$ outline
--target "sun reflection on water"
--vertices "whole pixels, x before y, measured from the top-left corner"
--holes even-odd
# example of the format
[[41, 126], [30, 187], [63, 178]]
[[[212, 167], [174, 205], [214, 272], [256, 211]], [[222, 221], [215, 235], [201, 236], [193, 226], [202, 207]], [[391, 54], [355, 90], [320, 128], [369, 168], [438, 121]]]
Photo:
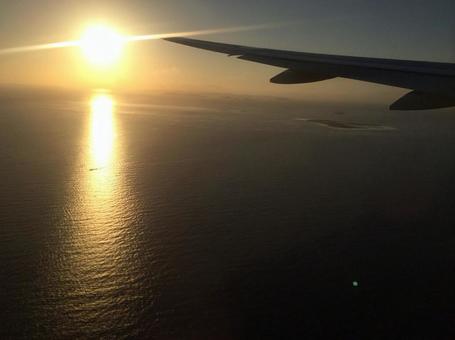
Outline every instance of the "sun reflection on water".
[[106, 167], [111, 163], [115, 137], [114, 107], [115, 105], [113, 98], [109, 95], [104, 93], [98, 93], [93, 96], [91, 100], [91, 136], [90, 140], [91, 156], [91, 160], [93, 165], [92, 169], [97, 169]]
[[[135, 308], [136, 299], [130, 297], [139, 296], [131, 282], [137, 275], [137, 236], [135, 232], [138, 221], [137, 202], [125, 176], [126, 172], [123, 160], [123, 140], [117, 137], [117, 129], [121, 129], [121, 123], [117, 124], [116, 102], [113, 96], [107, 92], [95, 92], [89, 102], [86, 128], [81, 145], [79, 164], [75, 169], [70, 198], [66, 208], [66, 218], [63, 225], [65, 237], [58, 250], [58, 260], [50, 272], [54, 273], [50, 286], [62, 286], [58, 292], [49, 292], [47, 299], [55, 299], [53, 316], [62, 332], [69, 332], [74, 329], [84, 329], [88, 323], [94, 328], [105, 329], [112, 329], [126, 317], [131, 324], [137, 321], [134, 312], [127, 315], [122, 312], [122, 308]], [[58, 315], [67, 316], [62, 320]]]

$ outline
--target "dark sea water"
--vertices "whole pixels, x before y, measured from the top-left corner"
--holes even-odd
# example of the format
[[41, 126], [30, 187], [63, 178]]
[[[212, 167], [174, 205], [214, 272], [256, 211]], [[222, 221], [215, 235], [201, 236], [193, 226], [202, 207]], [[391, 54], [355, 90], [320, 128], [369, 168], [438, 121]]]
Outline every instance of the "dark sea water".
[[269, 338], [282, 339], [453, 339], [455, 330], [455, 110], [399, 113], [372, 108], [343, 108], [344, 114], [335, 114], [340, 108], [312, 105], [278, 98], [173, 95], [135, 96], [96, 92], [90, 95], [2, 89], [0, 101], [0, 338], [259, 339]]

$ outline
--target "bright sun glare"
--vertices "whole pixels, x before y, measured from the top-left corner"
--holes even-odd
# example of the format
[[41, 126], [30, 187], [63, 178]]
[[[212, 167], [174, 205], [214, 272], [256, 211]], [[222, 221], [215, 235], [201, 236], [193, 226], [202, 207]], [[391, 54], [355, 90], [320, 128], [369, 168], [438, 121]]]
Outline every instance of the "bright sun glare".
[[101, 25], [95, 25], [87, 28], [83, 34], [80, 43], [83, 52], [88, 61], [94, 66], [104, 68], [111, 66], [118, 62], [121, 56], [125, 42], [125, 39], [113, 29], [107, 26]]

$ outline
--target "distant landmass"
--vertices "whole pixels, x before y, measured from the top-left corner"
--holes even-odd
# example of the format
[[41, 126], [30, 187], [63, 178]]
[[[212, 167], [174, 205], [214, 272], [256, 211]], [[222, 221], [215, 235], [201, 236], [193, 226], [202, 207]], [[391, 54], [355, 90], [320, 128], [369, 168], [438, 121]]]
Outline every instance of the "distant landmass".
[[396, 128], [388, 126], [361, 123], [351, 122], [346, 122], [333, 120], [323, 119], [311, 119], [299, 118], [295, 120], [303, 121], [320, 125], [325, 126], [331, 128], [339, 129], [362, 130], [370, 130], [381, 131], [396, 130]]

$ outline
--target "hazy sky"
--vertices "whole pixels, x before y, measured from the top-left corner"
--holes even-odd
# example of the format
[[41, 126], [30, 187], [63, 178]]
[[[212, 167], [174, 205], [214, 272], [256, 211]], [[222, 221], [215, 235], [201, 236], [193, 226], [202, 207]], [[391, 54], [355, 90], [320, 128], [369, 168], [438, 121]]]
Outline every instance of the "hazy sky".
[[[105, 1], [58, 0], [0, 0], [0, 48], [74, 39], [79, 37], [84, 26], [101, 20], [127, 34], [145, 34], [274, 23], [293, 23], [264, 30], [202, 36], [197, 38], [274, 48], [326, 53], [379, 57], [455, 62], [455, 0], [401, 0], [389, 1], [367, 0], [311, 0], [259, 1], [237, 0], [223, 1], [203, 0], [183, 1], [123, 0]], [[312, 85], [282, 86], [269, 84], [267, 80], [280, 70], [161, 41], [148, 41], [128, 45], [122, 64], [115, 74], [94, 76], [90, 74], [79, 50], [75, 48], [0, 56], [0, 83], [9, 83], [55, 85], [68, 87], [95, 86], [105, 82], [115, 87], [134, 90], [195, 90], [239, 92], [261, 94], [289, 95], [333, 100], [341, 98], [366, 97], [370, 100], [389, 96], [393, 97], [402, 90], [344, 80], [336, 80]]]

